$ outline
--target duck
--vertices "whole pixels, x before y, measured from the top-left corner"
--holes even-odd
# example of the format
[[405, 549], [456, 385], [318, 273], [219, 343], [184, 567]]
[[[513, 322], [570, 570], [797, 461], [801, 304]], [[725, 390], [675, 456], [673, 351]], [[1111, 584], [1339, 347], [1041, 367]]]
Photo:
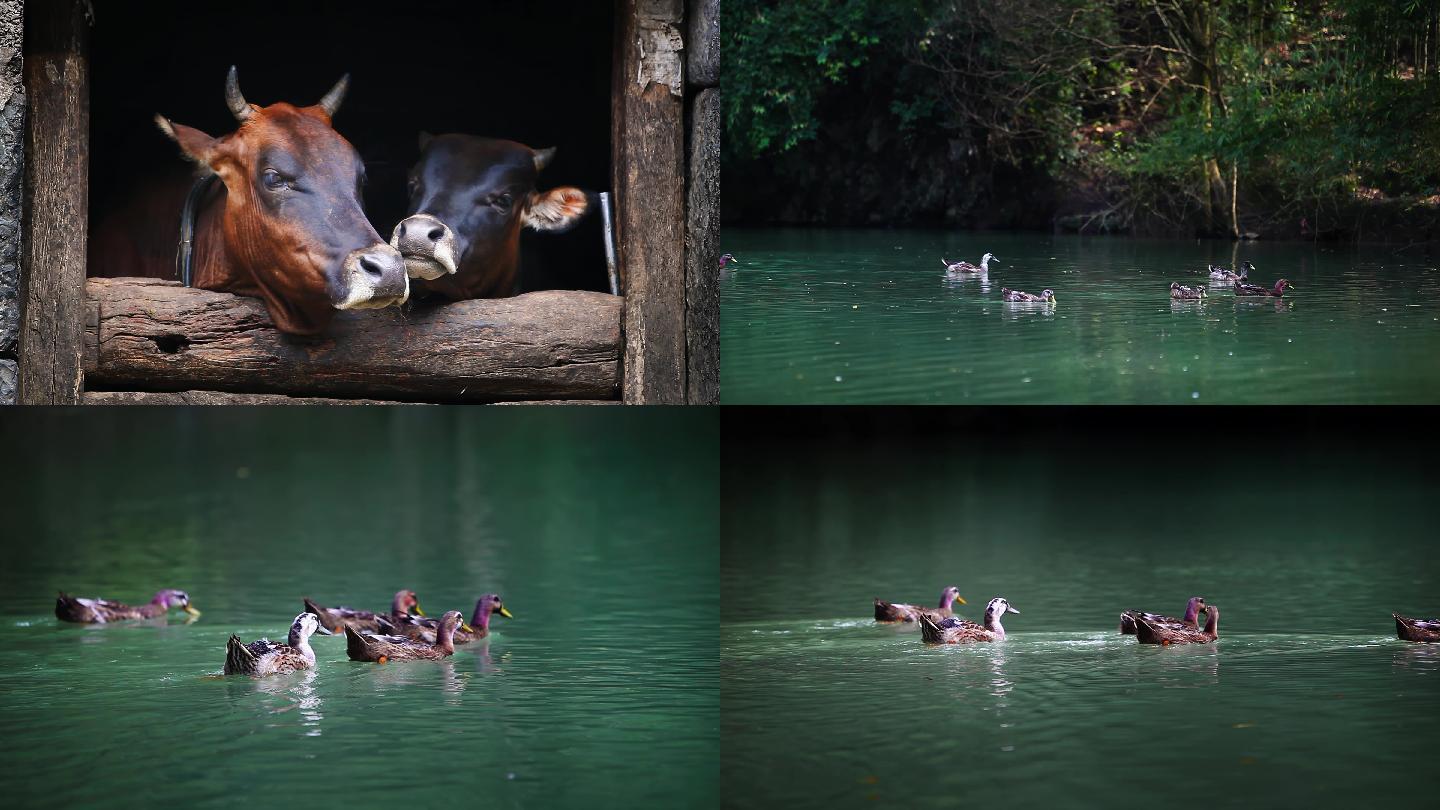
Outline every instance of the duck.
[[1268, 297], [1281, 298], [1287, 289], [1297, 289], [1287, 280], [1282, 278], [1276, 282], [1272, 289], [1257, 285], [1246, 284], [1239, 281], [1234, 282], [1234, 296], [1239, 297]]
[[312, 634], [318, 632], [324, 635], [334, 635], [331, 631], [320, 624], [319, 618], [307, 610], [296, 616], [290, 627], [286, 645], [265, 638], [245, 645], [237, 635], [232, 634], [227, 643], [227, 654], [224, 670], [225, 675], [244, 674], [254, 676], [264, 676], [289, 673], [314, 667], [316, 663], [315, 654], [308, 641]]
[[68, 622], [102, 624], [116, 621], [154, 619], [165, 615], [171, 608], [179, 607], [193, 618], [197, 618], [202, 614], [190, 604], [190, 599], [186, 591], [171, 589], [157, 591], [149, 603], [139, 606], [132, 606], [104, 599], [75, 597], [59, 591], [54, 614], [61, 620]]
[[1002, 288], [1001, 292], [1003, 301], [1018, 303], [1031, 302], [1056, 303], [1056, 297], [1052, 290], [1048, 289], [1043, 290], [1041, 294], [1036, 295], [1021, 291], [1017, 291], [1006, 288]]
[[[453, 638], [455, 644], [469, 643], [488, 637], [488, 627], [491, 616], [497, 614], [508, 619], [513, 617], [498, 594], [484, 594], [478, 599], [469, 624], [455, 631]], [[439, 623], [436, 619], [411, 616], [403, 616], [397, 623], [382, 619], [382, 628], [386, 633], [403, 636], [412, 640], [428, 643], [434, 643]]]
[[1210, 643], [1219, 638], [1218, 627], [1219, 609], [1213, 605], [1206, 605], [1201, 610], [1207, 614], [1207, 621], [1204, 630], [1195, 630], [1180, 626], [1173, 626], [1147, 620], [1143, 613], [1136, 617], [1137, 640], [1141, 643], [1166, 645], [1196, 643]]
[[[890, 603], [875, 597], [874, 602], [875, 621], [880, 622], [913, 622], [917, 620], [917, 613], [924, 609], [917, 606], [903, 603]], [[931, 611], [946, 619], [951, 616], [954, 602], [965, 605], [967, 600], [960, 596], [957, 586], [948, 586], [942, 592], [937, 607]]]
[[1136, 634], [1136, 623], [1138, 618], [1142, 617], [1155, 624], [1171, 625], [1183, 627], [1198, 631], [1198, 612], [1205, 607], [1205, 601], [1203, 597], [1195, 596], [1188, 600], [1183, 619], [1178, 619], [1160, 614], [1129, 610], [1122, 612], [1119, 631], [1122, 634]]
[[346, 626], [347, 655], [350, 660], [383, 663], [394, 660], [438, 660], [454, 654], [453, 638], [457, 628], [471, 630], [463, 621], [460, 611], [448, 611], [439, 619], [436, 642], [430, 643], [416, 641], [400, 635], [362, 634], [352, 627]]
[[315, 614], [326, 628], [337, 633], [347, 626], [360, 631], [378, 632], [382, 629], [379, 619], [382, 615], [393, 622], [397, 622], [404, 616], [413, 613], [421, 617], [425, 615], [421, 609], [414, 590], [399, 590], [394, 596], [391, 610], [387, 615], [345, 607], [324, 608], [318, 605], [308, 597], [302, 598], [306, 611]]
[[725, 253], [719, 257], [719, 266], [722, 270], [726, 268], [727, 264], [733, 263], [737, 264], [741, 263], [730, 253]]
[[1249, 271], [1254, 269], [1253, 264], [1248, 261], [1241, 262], [1241, 269], [1238, 273], [1230, 269], [1215, 265], [1208, 265], [1210, 279], [1216, 281], [1229, 282], [1244, 281], [1248, 279]]
[[1424, 619], [1403, 617], [1396, 613], [1391, 613], [1396, 623], [1397, 635], [1399, 639], [1414, 642], [1440, 642], [1440, 619]]
[[1181, 285], [1177, 282], [1172, 282], [1170, 286], [1170, 298], [1178, 300], [1202, 300], [1207, 297], [1207, 293], [1203, 287], [1194, 287]]
[[954, 644], [1003, 641], [1007, 636], [1000, 620], [1005, 613], [1020, 614], [1002, 597], [996, 597], [987, 604], [983, 625], [955, 617], [942, 618], [927, 610], [918, 611], [917, 615], [920, 623], [923, 642], [930, 644]]
[[979, 266], [963, 261], [952, 263], [942, 257], [941, 260], [946, 269], [947, 274], [954, 275], [973, 273], [988, 273], [988, 263], [993, 260], [998, 261], [998, 258], [987, 252], [982, 258]]

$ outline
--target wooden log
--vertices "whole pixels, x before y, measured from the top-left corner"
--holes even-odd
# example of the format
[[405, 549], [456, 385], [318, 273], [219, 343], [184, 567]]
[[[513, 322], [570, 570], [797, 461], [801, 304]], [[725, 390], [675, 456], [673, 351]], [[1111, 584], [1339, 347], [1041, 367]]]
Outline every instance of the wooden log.
[[687, 80], [690, 85], [698, 87], [718, 87], [720, 80], [720, 29], [719, 22], [720, 0], [688, 0], [686, 49], [687, 55]]
[[719, 404], [720, 392], [719, 281], [720, 197], [720, 89], [704, 89], [695, 95], [692, 108], [688, 184], [686, 267], [687, 401], [691, 404]]
[[26, 19], [25, 81], [29, 98], [29, 124], [26, 137], [25, 186], [29, 203], [23, 231], [21, 332], [19, 346], [19, 401], [23, 404], [73, 404], [79, 401], [82, 382], [81, 351], [88, 206], [89, 102], [88, 27], [86, 0], [31, 0]]
[[82, 404], [87, 405], [193, 406], [238, 405], [391, 405], [414, 404], [372, 399], [344, 399], [309, 397], [296, 397], [273, 394], [253, 394], [194, 390], [174, 392], [114, 391], [85, 391], [82, 396]]
[[259, 299], [183, 287], [171, 280], [125, 278], [88, 280], [85, 292], [97, 304], [85, 377], [94, 387], [119, 390], [206, 390], [446, 402], [548, 399], [614, 399], [619, 393], [621, 298], [602, 293], [571, 291], [537, 292], [511, 298], [467, 301], [444, 305], [338, 313], [326, 337], [301, 341], [276, 331]]
[[612, 101], [613, 186], [616, 192], [616, 229], [625, 300], [625, 338], [622, 389], [626, 403], [679, 404], [686, 400], [685, 270], [684, 265], [685, 211], [683, 40], [679, 31], [684, 17], [682, 0], [616, 0], [616, 39]]

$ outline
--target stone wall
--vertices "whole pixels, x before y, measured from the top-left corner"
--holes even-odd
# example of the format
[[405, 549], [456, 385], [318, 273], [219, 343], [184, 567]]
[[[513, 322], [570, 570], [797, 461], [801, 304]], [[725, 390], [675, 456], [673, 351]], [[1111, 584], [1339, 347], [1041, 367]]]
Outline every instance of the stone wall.
[[19, 318], [19, 250], [25, 97], [22, 75], [23, 0], [0, 0], [0, 404], [14, 404], [17, 382], [17, 345]]

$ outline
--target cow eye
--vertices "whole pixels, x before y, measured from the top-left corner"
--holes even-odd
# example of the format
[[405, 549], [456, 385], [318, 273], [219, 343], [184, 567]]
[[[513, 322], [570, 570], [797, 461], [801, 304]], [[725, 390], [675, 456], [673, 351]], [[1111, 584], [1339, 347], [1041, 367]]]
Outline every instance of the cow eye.
[[509, 210], [513, 203], [513, 199], [511, 195], [507, 193], [503, 193], [492, 198], [492, 205], [501, 210]]
[[279, 172], [273, 169], [266, 169], [262, 174], [262, 182], [266, 188], [273, 191], [288, 187], [289, 183]]

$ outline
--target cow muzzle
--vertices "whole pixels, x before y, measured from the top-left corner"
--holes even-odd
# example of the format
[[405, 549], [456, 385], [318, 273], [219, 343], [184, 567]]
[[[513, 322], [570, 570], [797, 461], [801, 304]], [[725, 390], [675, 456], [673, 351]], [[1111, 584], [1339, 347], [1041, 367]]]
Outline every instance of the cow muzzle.
[[406, 273], [412, 278], [432, 280], [457, 271], [455, 236], [443, 222], [429, 214], [418, 213], [400, 222], [394, 230], [390, 244], [403, 255]]
[[370, 247], [352, 252], [346, 259], [342, 268], [343, 298], [332, 301], [336, 309], [373, 309], [402, 304], [408, 299], [409, 283], [404, 261], [398, 250], [386, 245], [378, 243]]

